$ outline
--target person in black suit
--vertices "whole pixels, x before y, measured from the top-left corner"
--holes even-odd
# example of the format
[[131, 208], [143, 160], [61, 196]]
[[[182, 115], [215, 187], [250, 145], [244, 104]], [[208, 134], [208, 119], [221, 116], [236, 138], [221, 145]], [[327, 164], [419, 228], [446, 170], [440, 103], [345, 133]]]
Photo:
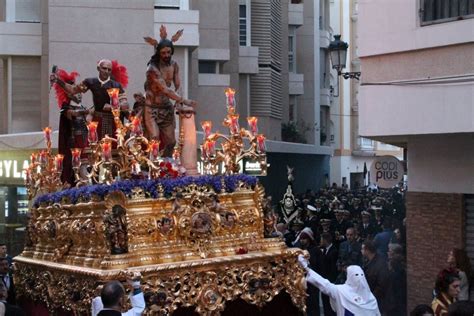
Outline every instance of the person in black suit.
[[[337, 265], [338, 255], [338, 251], [333, 242], [333, 236], [329, 233], [323, 233], [321, 236], [321, 247], [323, 255], [321, 265], [321, 276], [327, 279], [333, 283], [336, 281], [338, 274]], [[325, 316], [335, 316], [336, 314], [331, 308], [329, 296], [322, 294], [322, 298], [324, 313]]]
[[140, 282], [136, 277], [133, 279], [127, 279], [127, 282], [132, 286], [133, 290], [129, 296], [132, 308], [126, 312], [122, 313], [121, 311], [123, 306], [126, 293], [122, 283], [118, 281], [110, 281], [103, 286], [100, 297], [94, 298], [92, 302], [92, 316], [132, 316], [141, 315], [145, 307], [145, 302], [143, 293], [141, 290]]
[[0, 278], [3, 284], [5, 285], [8, 292], [8, 296], [7, 301], [10, 304], [16, 304], [16, 299], [15, 288], [12, 275], [7, 258], [5, 257], [1, 258], [0, 256]]
[[7, 303], [8, 295], [8, 291], [4, 283], [5, 282], [0, 282], [0, 303], [4, 304], [5, 308], [5, 315], [10, 316], [24, 316], [25, 314], [21, 308], [15, 305]]
[[365, 241], [368, 240], [372, 240], [376, 233], [376, 229], [374, 225], [371, 220], [371, 216], [370, 212], [364, 210], [361, 214], [362, 222], [359, 228], [361, 238]]
[[121, 310], [122, 308], [123, 298], [125, 294], [125, 289], [119, 281], [111, 281], [104, 286], [101, 293], [101, 299], [104, 307], [98, 314], [98, 316], [122, 316]]

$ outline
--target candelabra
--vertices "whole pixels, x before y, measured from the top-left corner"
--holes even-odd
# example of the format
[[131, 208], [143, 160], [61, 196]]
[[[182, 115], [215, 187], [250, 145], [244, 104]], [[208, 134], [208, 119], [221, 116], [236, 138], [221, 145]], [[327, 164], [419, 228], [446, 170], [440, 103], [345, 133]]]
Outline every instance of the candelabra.
[[[266, 157], [265, 136], [262, 134], [258, 134], [257, 117], [248, 117], [247, 120], [249, 128], [248, 130], [239, 127], [239, 115], [235, 113], [235, 90], [229, 88], [225, 90], [227, 111], [227, 115], [223, 122], [224, 126], [229, 128], [229, 135], [225, 135], [218, 132], [211, 133], [212, 125], [212, 121], [203, 121], [201, 124], [204, 134], [204, 141], [201, 146], [201, 150], [203, 163], [203, 174], [219, 174], [219, 165], [223, 164], [223, 173], [228, 175], [240, 172], [239, 162], [245, 159], [259, 163], [262, 175], [266, 175], [267, 166]], [[218, 141], [221, 147], [220, 149], [215, 149]], [[246, 149], [246, 138], [249, 144]]]
[[47, 149], [36, 153], [32, 153], [30, 157], [30, 163], [29, 167], [25, 169], [25, 185], [30, 199], [37, 195], [39, 193], [50, 193], [67, 188], [69, 185], [61, 182], [61, 175], [63, 168], [63, 162], [64, 156], [60, 154], [53, 155], [51, 148], [51, 133], [52, 131], [50, 127], [43, 128]]
[[72, 149], [72, 160], [73, 168], [78, 186], [97, 183], [103, 183], [110, 184], [119, 179], [142, 178], [152, 179], [167, 176], [177, 176], [179, 169], [179, 150], [176, 148], [170, 164], [164, 164], [159, 151], [160, 142], [156, 140], [148, 140], [143, 134], [140, 117], [130, 117], [130, 123], [123, 124], [120, 119], [120, 110], [118, 102], [118, 89], [107, 89], [111, 100], [112, 111], [116, 128], [116, 137], [114, 138], [107, 135], [102, 139], [98, 141], [97, 126], [97, 122], [91, 122], [87, 125], [88, 131], [88, 138], [89, 144], [88, 157], [85, 167], [81, 157], [81, 150], [77, 148]]

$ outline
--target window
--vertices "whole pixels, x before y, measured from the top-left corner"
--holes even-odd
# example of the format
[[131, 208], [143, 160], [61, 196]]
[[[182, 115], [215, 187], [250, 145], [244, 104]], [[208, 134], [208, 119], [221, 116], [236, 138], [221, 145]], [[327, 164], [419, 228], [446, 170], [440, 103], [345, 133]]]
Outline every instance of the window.
[[[3, 8], [4, 11], [0, 13], [5, 14], [5, 21], [10, 22], [16, 22], [39, 23], [41, 20], [41, 0], [7, 0], [3, 2]], [[0, 7], [0, 11], [3, 10]]]
[[296, 38], [295, 33], [296, 27], [291, 27], [289, 28], [288, 37], [288, 56], [289, 68], [289, 72], [294, 73], [296, 72]]
[[421, 0], [420, 11], [421, 25], [428, 25], [436, 23], [440, 23], [459, 20], [467, 18], [474, 18], [474, 0]]
[[246, 5], [239, 5], [239, 42], [240, 46], [246, 46], [247, 44], [247, 24], [246, 9]]
[[296, 113], [297, 101], [296, 96], [290, 96], [289, 99], [289, 121], [292, 122], [296, 122], [296, 117], [297, 119]]
[[199, 73], [215, 74], [220, 72], [218, 70], [218, 62], [215, 61], [201, 60], [199, 62]]
[[180, 0], [154, 0], [154, 8], [157, 9], [170, 9], [179, 10], [180, 8]]

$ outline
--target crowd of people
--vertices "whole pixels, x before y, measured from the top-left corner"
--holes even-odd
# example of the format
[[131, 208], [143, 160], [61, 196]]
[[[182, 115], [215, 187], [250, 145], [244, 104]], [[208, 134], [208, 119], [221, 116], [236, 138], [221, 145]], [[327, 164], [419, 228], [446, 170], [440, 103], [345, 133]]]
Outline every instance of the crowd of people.
[[[286, 193], [277, 211], [279, 215], [276, 236], [281, 236], [289, 247], [297, 247], [307, 250], [309, 254], [308, 260], [300, 258], [301, 265], [307, 270], [308, 291], [307, 308], [308, 315], [321, 315], [321, 306], [325, 315], [407, 315], [406, 243], [405, 224], [405, 196], [403, 187], [398, 187], [388, 190], [361, 188], [357, 190], [350, 190], [334, 186], [316, 192], [309, 190], [303, 194], [292, 195], [290, 190]], [[433, 300], [430, 305], [419, 305], [410, 315], [474, 315], [473, 307], [469, 299], [469, 282], [471, 275], [469, 259], [462, 249], [453, 249], [447, 256], [446, 266], [438, 275], [434, 283]], [[291, 200], [294, 204], [292, 217], [287, 214]], [[472, 311], [466, 314], [459, 311]], [[291, 217], [292, 221], [286, 221]]]

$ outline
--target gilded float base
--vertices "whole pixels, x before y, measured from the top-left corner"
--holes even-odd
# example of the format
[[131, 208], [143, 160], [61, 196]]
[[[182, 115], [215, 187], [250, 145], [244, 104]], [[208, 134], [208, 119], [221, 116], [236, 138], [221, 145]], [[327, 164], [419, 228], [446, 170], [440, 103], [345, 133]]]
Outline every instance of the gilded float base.
[[110, 280], [125, 280], [126, 274], [139, 272], [142, 276], [142, 289], [146, 298], [146, 309], [143, 315], [171, 315], [178, 307], [194, 307], [195, 311], [201, 315], [217, 315], [225, 309], [225, 303], [239, 298], [250, 304], [262, 307], [282, 291], [286, 291], [290, 296], [293, 304], [304, 313], [306, 296], [304, 272], [297, 263], [297, 257], [301, 250], [296, 248], [252, 253], [239, 255], [142, 266], [123, 269], [106, 270], [68, 265], [19, 256], [15, 258], [17, 270], [15, 277], [17, 288], [17, 295], [26, 297], [31, 300], [45, 303], [50, 311], [61, 309], [71, 311], [77, 315], [89, 315], [91, 301], [99, 292], [101, 285]]

